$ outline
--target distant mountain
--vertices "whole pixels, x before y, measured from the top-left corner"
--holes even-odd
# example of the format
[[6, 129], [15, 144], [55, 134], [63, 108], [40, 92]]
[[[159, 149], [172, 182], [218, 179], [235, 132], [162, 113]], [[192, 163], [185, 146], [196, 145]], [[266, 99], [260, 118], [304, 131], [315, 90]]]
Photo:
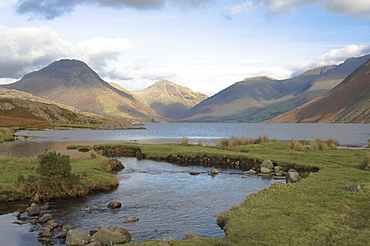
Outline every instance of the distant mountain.
[[84, 63], [77, 60], [68, 60], [64, 59], [55, 62], [44, 68], [38, 71], [27, 74], [19, 81], [12, 84], [0, 86], [4, 88], [13, 89], [27, 92], [40, 97], [77, 108], [83, 111], [94, 113], [105, 116], [109, 116], [122, 117], [132, 119], [139, 119], [144, 121], [159, 120], [164, 119], [153, 110], [144, 105], [133, 97], [130, 93], [119, 90], [113, 87], [103, 80], [89, 67]]
[[262, 122], [289, 111], [323, 95], [342, 81], [351, 73], [370, 58], [370, 55], [361, 57], [347, 59], [344, 63], [337, 65], [321, 67], [307, 71], [299, 75], [289, 79], [281, 80], [276, 80], [265, 76], [249, 78], [234, 84], [211, 97], [203, 101], [189, 110], [181, 117], [180, 121], [201, 122]]
[[87, 127], [105, 129], [117, 129], [136, 128], [136, 126], [131, 126], [128, 122], [124, 122], [117, 120], [111, 120], [93, 117], [77, 113], [66, 108], [63, 108], [53, 104], [53, 102], [40, 98], [24, 92], [8, 89], [0, 89], [0, 127], [22, 127], [26, 128], [37, 127], [47, 127], [52, 128], [61, 125], [70, 125], [82, 127]]
[[291, 111], [276, 117], [266, 122], [311, 122], [315, 123], [319, 122], [328, 123], [370, 123], [370, 59], [351, 74], [342, 82], [326, 94], [320, 98]]
[[176, 84], [166, 80], [161, 80], [141, 91], [133, 93], [144, 99], [147, 104], [158, 113], [163, 116], [168, 118], [177, 119], [189, 109], [209, 97], [203, 93], [195, 92], [186, 87], [182, 86]]

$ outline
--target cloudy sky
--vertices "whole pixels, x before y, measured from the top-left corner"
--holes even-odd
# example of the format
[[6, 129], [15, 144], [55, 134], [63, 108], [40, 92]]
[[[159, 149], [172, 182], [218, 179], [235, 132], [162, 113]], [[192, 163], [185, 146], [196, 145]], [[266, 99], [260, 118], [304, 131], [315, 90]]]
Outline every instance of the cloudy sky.
[[265, 75], [279, 79], [287, 78], [309, 69], [324, 65], [339, 64], [349, 57], [365, 55], [370, 53], [370, 0], [364, 0], [182, 0], [0, 0], [0, 83], [7, 83], [19, 80], [25, 74], [39, 69], [61, 58], [78, 59], [84, 61], [106, 81], [119, 83], [125, 88], [132, 91], [141, 90], [159, 80], [166, 79], [194, 90], [211, 95], [247, 77]]

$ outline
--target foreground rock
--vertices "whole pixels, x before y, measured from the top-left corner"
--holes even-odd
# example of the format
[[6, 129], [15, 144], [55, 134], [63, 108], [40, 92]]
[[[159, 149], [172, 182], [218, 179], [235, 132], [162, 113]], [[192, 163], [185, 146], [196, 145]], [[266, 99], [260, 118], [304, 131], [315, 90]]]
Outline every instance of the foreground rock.
[[287, 174], [286, 179], [286, 183], [294, 183], [299, 181], [300, 179], [299, 173], [295, 170], [294, 169], [290, 169]]
[[34, 203], [32, 203], [30, 207], [26, 208], [26, 212], [27, 212], [29, 216], [35, 216], [40, 214], [41, 208], [41, 207]]
[[212, 167], [210, 173], [211, 175], [215, 175], [219, 173], [219, 172], [216, 168]]
[[131, 223], [139, 221], [139, 218], [138, 218], [134, 216], [127, 216], [125, 219], [124, 223]]
[[86, 231], [79, 229], [73, 229], [69, 231], [68, 231], [66, 239], [66, 245], [69, 246], [83, 246], [89, 243], [90, 236], [89, 235]]
[[131, 240], [131, 235], [125, 228], [117, 227], [101, 227], [91, 238], [90, 242], [99, 242], [103, 245], [109, 245], [120, 244], [129, 243]]

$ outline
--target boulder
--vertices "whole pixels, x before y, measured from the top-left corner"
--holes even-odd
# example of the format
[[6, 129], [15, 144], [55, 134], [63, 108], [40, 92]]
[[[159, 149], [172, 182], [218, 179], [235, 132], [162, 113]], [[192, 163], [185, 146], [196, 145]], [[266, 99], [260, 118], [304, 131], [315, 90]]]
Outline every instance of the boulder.
[[71, 229], [73, 230], [69, 230], [66, 237], [66, 245], [69, 246], [83, 246], [89, 243], [90, 236], [89, 235], [86, 231], [79, 229]]
[[196, 238], [200, 238], [204, 237], [199, 234], [193, 231], [189, 230], [187, 231], [186, 231], [182, 237], [181, 241], [182, 240], [186, 240]]
[[363, 192], [363, 191], [360, 185], [352, 185], [345, 187], [345, 190], [350, 191], [359, 192]]
[[84, 246], [101, 246], [103, 245], [99, 242], [93, 242], [91, 243], [90, 243]]
[[26, 211], [30, 217], [31, 216], [39, 215], [39, 214], [41, 210], [40, 206], [36, 205], [38, 204], [32, 203], [30, 207], [26, 208]]
[[275, 173], [281, 172], [281, 167], [279, 166], [274, 166], [273, 170], [274, 170]]
[[138, 218], [134, 216], [127, 216], [125, 219], [124, 223], [130, 223], [139, 221], [139, 218]]
[[38, 219], [39, 223], [45, 223], [51, 220], [52, 219], [52, 215], [50, 214], [45, 214], [40, 218]]
[[269, 174], [273, 171], [270, 169], [265, 167], [261, 167], [260, 172], [262, 174]]
[[101, 227], [91, 238], [91, 242], [99, 242], [103, 245], [121, 244], [128, 243], [131, 241], [131, 236], [129, 232], [124, 228], [118, 227]]
[[277, 176], [283, 176], [286, 174], [282, 171], [279, 171], [274, 174]]
[[214, 175], [219, 173], [219, 172], [216, 168], [212, 167], [210, 173], [210, 174]]
[[245, 171], [244, 174], [257, 174], [257, 172], [255, 170], [251, 169], [249, 171]]
[[123, 205], [118, 201], [111, 201], [108, 205], [107, 207], [112, 209], [119, 208]]
[[286, 175], [286, 183], [294, 183], [299, 181], [300, 179], [299, 173], [293, 169], [290, 169]]
[[263, 160], [263, 161], [260, 166], [263, 167], [270, 169], [273, 169], [274, 167], [274, 166], [271, 160], [267, 159]]
[[68, 231], [61, 230], [63, 231], [59, 231], [55, 234], [55, 238], [61, 239], [62, 238], [66, 238]]

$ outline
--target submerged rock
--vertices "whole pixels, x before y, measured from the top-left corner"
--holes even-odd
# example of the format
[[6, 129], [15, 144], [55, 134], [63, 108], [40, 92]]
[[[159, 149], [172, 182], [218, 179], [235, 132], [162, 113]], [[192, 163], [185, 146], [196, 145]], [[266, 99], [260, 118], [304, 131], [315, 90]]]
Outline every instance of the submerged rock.
[[139, 221], [139, 218], [138, 218], [134, 216], [127, 216], [125, 219], [124, 223], [130, 223]]

